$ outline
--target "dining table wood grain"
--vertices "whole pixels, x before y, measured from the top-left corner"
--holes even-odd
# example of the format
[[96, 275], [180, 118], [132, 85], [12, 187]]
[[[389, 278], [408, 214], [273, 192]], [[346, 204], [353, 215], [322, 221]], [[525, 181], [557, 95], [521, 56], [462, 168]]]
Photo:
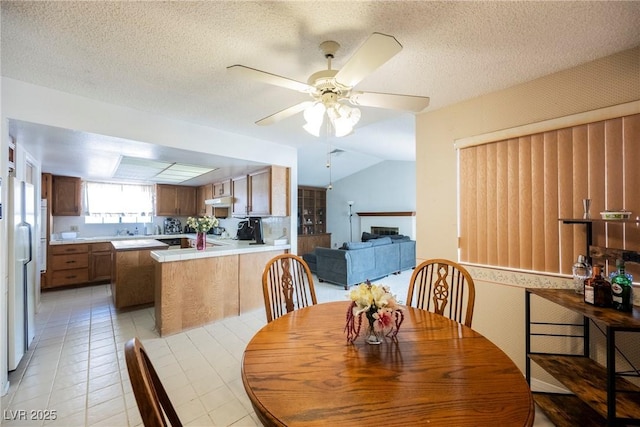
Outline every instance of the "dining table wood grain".
[[348, 345], [344, 329], [349, 301], [318, 304], [293, 311], [269, 323], [256, 333], [245, 349], [242, 364], [242, 381], [257, 416], [265, 426], [365, 426], [369, 425], [400, 426], [418, 425], [441, 426], [532, 426], [535, 414], [532, 394], [523, 374], [503, 351], [478, 332], [443, 316], [412, 307], [404, 307], [404, 321], [395, 340], [388, 338], [380, 345], [366, 344], [362, 335]]

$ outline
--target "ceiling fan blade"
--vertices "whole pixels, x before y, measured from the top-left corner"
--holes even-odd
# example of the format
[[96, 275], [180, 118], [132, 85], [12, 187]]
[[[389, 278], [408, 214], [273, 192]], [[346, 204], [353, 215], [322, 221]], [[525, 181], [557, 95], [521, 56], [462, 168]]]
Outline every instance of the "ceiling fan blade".
[[231, 72], [237, 75], [246, 77], [269, 84], [307, 93], [313, 91], [314, 88], [304, 83], [270, 73], [252, 68], [241, 65], [233, 65], [226, 68]]
[[376, 69], [382, 65], [402, 50], [402, 45], [392, 36], [379, 33], [373, 33], [340, 70], [335, 76], [335, 80], [341, 84], [349, 87], [353, 87]]
[[311, 101], [305, 101], [300, 103], [282, 110], [278, 112], [257, 121], [256, 120], [256, 124], [261, 126], [270, 125], [301, 112], [309, 106], [314, 103]]
[[428, 97], [405, 95], [368, 92], [352, 92], [349, 100], [352, 104], [357, 105], [373, 107], [399, 110], [415, 112], [419, 112], [425, 109], [429, 104], [430, 98]]

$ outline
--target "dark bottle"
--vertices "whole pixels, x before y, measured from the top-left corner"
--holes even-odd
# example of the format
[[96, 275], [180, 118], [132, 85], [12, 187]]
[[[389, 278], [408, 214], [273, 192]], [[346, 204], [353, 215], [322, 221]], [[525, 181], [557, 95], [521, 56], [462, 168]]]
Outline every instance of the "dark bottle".
[[594, 284], [596, 276], [599, 275], [600, 270], [600, 266], [595, 266], [595, 264], [592, 268], [592, 276], [591, 276], [584, 280], [584, 289], [583, 294], [584, 302], [590, 304], [595, 304]]
[[603, 277], [602, 272], [602, 267], [598, 266], [597, 270], [593, 269], [596, 274], [594, 274], [593, 286], [594, 292], [594, 305], [601, 307], [612, 307], [612, 287], [610, 282]]
[[617, 269], [617, 274], [611, 276], [612, 300], [613, 306], [616, 310], [628, 312], [632, 311], [632, 279], [625, 271], [624, 261], [621, 259], [617, 259], [616, 263]]

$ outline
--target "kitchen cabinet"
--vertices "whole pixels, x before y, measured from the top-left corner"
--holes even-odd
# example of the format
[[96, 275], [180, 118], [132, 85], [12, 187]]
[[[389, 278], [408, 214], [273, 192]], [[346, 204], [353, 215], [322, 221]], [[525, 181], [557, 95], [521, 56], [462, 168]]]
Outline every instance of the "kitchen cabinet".
[[81, 179], [77, 177], [61, 176], [54, 175], [52, 178], [52, 216], [80, 216], [82, 211], [81, 198]]
[[66, 244], [64, 245], [51, 245], [49, 248], [50, 258], [48, 264], [50, 270], [50, 280], [47, 281], [46, 287], [49, 288], [87, 283], [89, 280], [89, 244]]
[[89, 282], [96, 282], [109, 281], [111, 278], [111, 266], [112, 262], [111, 243], [107, 242], [103, 242], [99, 243], [94, 243], [90, 245], [89, 266]]
[[248, 185], [248, 176], [243, 176], [232, 179], [232, 183], [233, 200], [232, 209], [232, 216], [247, 216], [249, 212]]
[[196, 187], [182, 186], [163, 184], [156, 184], [156, 216], [193, 216], [197, 215], [196, 200]]
[[213, 186], [213, 196], [214, 198], [231, 196], [232, 192], [231, 185], [231, 178], [223, 181], [214, 183]]
[[155, 298], [156, 270], [154, 262], [151, 256], [151, 251], [166, 250], [168, 245], [153, 239], [142, 239], [138, 240], [130, 240], [114, 241], [110, 243], [112, 255], [111, 291], [115, 309], [153, 303]]
[[235, 216], [289, 216], [289, 169], [285, 167], [272, 166], [270, 167], [232, 180], [233, 204], [231, 213]]
[[213, 215], [213, 210], [211, 206], [205, 205], [205, 200], [213, 198], [213, 194], [214, 190], [213, 184], [207, 184], [197, 188], [196, 195], [197, 215], [200, 216], [209, 215]]
[[52, 196], [52, 178], [53, 178], [52, 174], [48, 173], [42, 173], [41, 176], [41, 199], [44, 199], [51, 200]]
[[9, 172], [11, 172], [15, 171], [16, 151], [16, 146], [15, 142], [12, 137], [8, 144], [8, 168]]
[[108, 282], [111, 278], [111, 243], [106, 242], [93, 243], [50, 245], [49, 250], [48, 269], [45, 282], [40, 285], [43, 289], [102, 282]]
[[[560, 382], [574, 394], [545, 393], [533, 391], [535, 401], [556, 426], [593, 426], [638, 424], [640, 420], [640, 387], [626, 379], [633, 377], [637, 380], [640, 373], [616, 368], [617, 356], [621, 354], [619, 361], [630, 360], [615, 342], [620, 334], [640, 333], [640, 310], [635, 306], [632, 313], [620, 312], [611, 308], [602, 308], [584, 303], [582, 296], [569, 289], [526, 288], [525, 308], [526, 346], [526, 379], [531, 384], [532, 361]], [[582, 322], [560, 321], [555, 322], [548, 307], [541, 313], [532, 314], [532, 308], [537, 308], [541, 300], [549, 301], [582, 317]], [[591, 358], [591, 325], [597, 326], [592, 329], [602, 334], [606, 342], [605, 361], [604, 366]], [[556, 343], [565, 350], [542, 352], [538, 351], [546, 343]], [[557, 337], [564, 337], [574, 345], [568, 347], [557, 342]], [[567, 347], [575, 350], [566, 351]]]

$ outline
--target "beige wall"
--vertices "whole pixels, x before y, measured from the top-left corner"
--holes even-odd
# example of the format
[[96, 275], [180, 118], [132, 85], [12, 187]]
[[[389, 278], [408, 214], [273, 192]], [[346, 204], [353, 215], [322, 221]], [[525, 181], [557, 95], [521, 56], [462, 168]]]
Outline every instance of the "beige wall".
[[[419, 260], [431, 258], [447, 258], [457, 260], [457, 159], [454, 144], [455, 140], [633, 101], [640, 100], [640, 47], [629, 50], [523, 84], [434, 111], [423, 113], [417, 118], [416, 131], [417, 256]], [[524, 286], [532, 286], [532, 279], [523, 280], [518, 274], [487, 274], [476, 280], [477, 298], [473, 327], [497, 343], [523, 370], [524, 366]], [[550, 278], [539, 281], [541, 286], [563, 286], [563, 279]], [[501, 307], [510, 307], [508, 320], [495, 314]]]

